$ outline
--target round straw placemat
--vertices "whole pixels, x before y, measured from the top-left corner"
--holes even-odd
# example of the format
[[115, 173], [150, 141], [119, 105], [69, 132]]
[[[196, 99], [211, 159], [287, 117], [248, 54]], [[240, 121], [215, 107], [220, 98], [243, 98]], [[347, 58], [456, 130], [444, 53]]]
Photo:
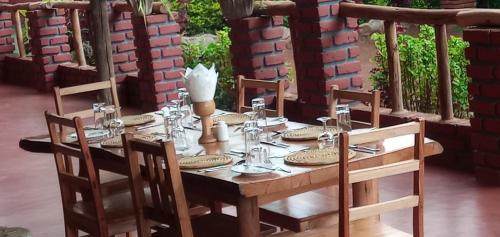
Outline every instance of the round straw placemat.
[[[294, 165], [307, 166], [322, 165], [333, 164], [339, 162], [339, 153], [338, 149], [329, 148], [327, 149], [317, 149], [298, 152], [286, 157], [284, 160], [286, 164]], [[356, 151], [349, 150], [349, 159], [353, 158], [356, 154]]]
[[[101, 142], [101, 147], [114, 148], [118, 148], [123, 147], [121, 136], [116, 136], [114, 137]], [[143, 134], [134, 134], [134, 138], [152, 142], [156, 140], [157, 140], [157, 137], [155, 135]]]
[[224, 155], [200, 155], [202, 156], [189, 157], [181, 158], [179, 161], [179, 167], [182, 169], [195, 169], [208, 168], [223, 165], [228, 164], [232, 162], [232, 158], [228, 156]]
[[154, 115], [149, 114], [145, 114], [143, 115], [139, 115], [125, 116], [121, 118], [124, 123], [124, 126], [129, 127], [127, 126], [132, 126], [141, 125], [150, 122], [155, 121], [155, 119]]
[[[323, 127], [321, 126], [310, 126], [312, 127], [308, 127], [287, 131], [281, 135], [283, 140], [298, 141], [314, 140], [318, 138], [319, 134], [323, 131]], [[333, 126], [328, 126], [327, 129], [331, 132], [335, 134], [337, 129]]]
[[213, 117], [213, 122], [224, 121], [227, 125], [231, 126], [232, 125], [238, 125], [242, 124], [246, 121], [249, 120], [249, 116], [242, 114], [233, 113], [231, 114], [226, 114], [218, 116]]

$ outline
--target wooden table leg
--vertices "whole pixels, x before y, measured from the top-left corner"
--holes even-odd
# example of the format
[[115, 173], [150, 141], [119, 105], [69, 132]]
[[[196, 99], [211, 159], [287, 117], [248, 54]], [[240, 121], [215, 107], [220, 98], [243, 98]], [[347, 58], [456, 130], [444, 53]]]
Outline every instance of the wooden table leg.
[[240, 237], [256, 237], [260, 235], [260, 231], [259, 210], [256, 196], [247, 198], [241, 196], [238, 201], [237, 210], [237, 214], [239, 229]]
[[[357, 183], [352, 184], [353, 200], [353, 206], [356, 207], [370, 204], [374, 204], [379, 202], [379, 182], [378, 178], [373, 180], [365, 181]], [[368, 220], [380, 220], [380, 216], [365, 218]]]

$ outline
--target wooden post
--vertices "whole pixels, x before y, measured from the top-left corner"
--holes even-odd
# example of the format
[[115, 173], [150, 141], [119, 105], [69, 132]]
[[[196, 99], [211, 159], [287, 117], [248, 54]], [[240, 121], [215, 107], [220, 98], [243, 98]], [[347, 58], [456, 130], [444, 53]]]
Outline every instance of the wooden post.
[[396, 27], [394, 21], [385, 21], [384, 23], [386, 43], [388, 58], [389, 78], [390, 94], [392, 105], [392, 113], [399, 113], [404, 112], [402, 92], [401, 75], [401, 70], [399, 52], [397, 41]]
[[15, 27], [16, 39], [17, 44], [19, 53], [19, 57], [22, 58], [26, 57], [26, 52], [23, 39], [22, 24], [19, 10], [15, 10], [13, 16], [13, 22]]
[[[101, 81], [110, 80], [110, 78], [114, 77], [114, 68], [112, 58], [112, 51], [110, 35], [109, 24], [107, 9], [107, 1], [103, 0], [94, 0], [90, 2], [91, 6], [91, 23], [94, 41], [94, 47], [96, 54], [96, 66], [98, 78]], [[107, 104], [111, 104], [112, 100], [111, 96], [108, 90], [104, 90], [103, 98], [102, 100]]]
[[449, 64], [448, 47], [446, 28], [446, 25], [442, 24], [443, 25], [435, 25], [435, 37], [437, 56], [437, 60], [439, 83], [439, 96], [440, 112], [442, 120], [449, 120], [453, 119], [453, 112], [452, 95], [451, 80]]
[[73, 34], [77, 59], [79, 66], [87, 66], [86, 61], [84, 53], [82, 40], [80, 24], [79, 19], [79, 13], [77, 9], [72, 9], [71, 12], [71, 21], [73, 30]]

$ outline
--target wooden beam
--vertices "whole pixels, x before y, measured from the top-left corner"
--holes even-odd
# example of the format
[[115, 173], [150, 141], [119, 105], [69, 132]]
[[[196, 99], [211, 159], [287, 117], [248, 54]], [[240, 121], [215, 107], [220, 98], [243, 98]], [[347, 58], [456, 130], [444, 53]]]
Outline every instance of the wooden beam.
[[392, 107], [392, 113], [399, 113], [404, 112], [402, 91], [401, 74], [401, 70], [399, 52], [397, 40], [396, 26], [394, 21], [385, 21], [384, 24], [385, 36], [386, 42], [389, 73], [389, 88], [390, 96]]
[[73, 36], [75, 44], [75, 48], [77, 59], [79, 66], [87, 66], [83, 48], [83, 44], [82, 40], [80, 24], [79, 17], [79, 13], [78, 9], [72, 9], [71, 12], [71, 20], [73, 32]]
[[[114, 11], [121, 12], [133, 12], [133, 10], [131, 6], [127, 2], [121, 1], [115, 1], [112, 3], [112, 7]], [[169, 12], [161, 2], [153, 2], [152, 13], [158, 13], [165, 14], [169, 13]]]
[[[114, 67], [112, 57], [112, 51], [110, 35], [108, 14], [107, 11], [107, 1], [103, 0], [96, 0], [91, 2], [91, 24], [93, 35], [93, 39], [94, 47], [96, 54], [96, 65], [98, 80], [103, 81], [110, 80], [110, 78], [114, 77]], [[103, 93], [103, 101], [107, 104], [111, 104], [112, 102], [111, 94], [106, 89]]]
[[280, 16], [288, 16], [294, 14], [296, 10], [296, 6], [295, 2], [289, 1], [256, 1], [255, 0], [254, 5], [253, 15], [259, 15]]
[[435, 25], [435, 39], [436, 47], [438, 72], [439, 94], [439, 104], [440, 112], [442, 120], [448, 120], [453, 119], [453, 110], [452, 97], [451, 78], [449, 65], [448, 46], [447, 36], [446, 29], [446, 25]]
[[27, 11], [39, 10], [59, 8], [66, 9], [71, 9], [88, 10], [89, 8], [89, 4], [91, 4], [87, 1], [74, 1], [70, 2], [53, 2], [49, 3], [39, 2], [33, 2], [12, 4], [8, 4], [4, 3], [0, 4], [0, 11], [10, 11], [10, 12], [18, 10], [29, 10]]
[[377, 19], [387, 21], [403, 22], [419, 24], [456, 24], [456, 16], [460, 9], [421, 9], [405, 8], [381, 6], [358, 4], [346, 2], [340, 2], [340, 16], [345, 17], [349, 17], [373, 19]]
[[26, 52], [24, 44], [22, 28], [22, 24], [19, 10], [18, 10], [13, 13], [13, 21], [15, 28], [16, 40], [18, 48], [19, 53], [19, 57], [22, 58], [26, 57]]
[[472, 26], [500, 26], [500, 9], [479, 9], [477, 10], [468, 10], [460, 11], [456, 16], [458, 24], [463, 27]]

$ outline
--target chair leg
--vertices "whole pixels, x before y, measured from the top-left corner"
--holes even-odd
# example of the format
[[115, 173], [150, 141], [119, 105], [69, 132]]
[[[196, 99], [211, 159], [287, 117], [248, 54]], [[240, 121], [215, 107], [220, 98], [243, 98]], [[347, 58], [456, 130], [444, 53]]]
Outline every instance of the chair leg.
[[66, 236], [67, 237], [78, 237], [78, 232], [77, 228], [67, 225], [65, 226]]

